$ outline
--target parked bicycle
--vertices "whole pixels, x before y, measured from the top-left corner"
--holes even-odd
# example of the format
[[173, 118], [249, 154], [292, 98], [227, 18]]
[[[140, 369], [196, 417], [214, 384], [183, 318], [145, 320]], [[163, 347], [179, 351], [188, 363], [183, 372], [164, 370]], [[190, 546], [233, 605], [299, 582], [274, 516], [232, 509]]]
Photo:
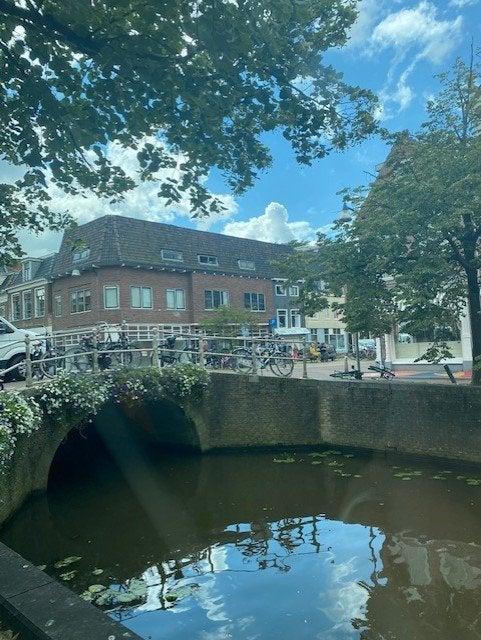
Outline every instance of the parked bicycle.
[[[197, 361], [193, 354], [199, 349], [191, 340], [181, 348], [176, 346], [177, 340], [184, 339], [179, 335], [171, 335], [159, 341], [157, 358], [159, 362], [160, 367], [167, 366], [172, 366], [178, 363], [188, 363]], [[154, 353], [152, 357], [152, 362], [154, 362]]]
[[94, 351], [96, 346], [98, 353], [97, 361], [99, 370], [103, 371], [107, 369], [120, 367], [133, 368], [140, 366], [142, 358], [140, 345], [136, 343], [131, 342], [128, 335], [127, 328], [123, 323], [117, 332], [117, 338], [112, 338], [110, 326], [105, 322], [100, 325], [104, 335], [104, 340], [97, 340], [97, 344], [95, 345], [95, 334], [91, 333], [81, 337], [80, 346], [66, 355], [66, 363], [67, 369], [72, 368], [80, 372], [85, 372], [93, 369], [94, 357]]
[[232, 356], [234, 360], [234, 366], [237, 371], [247, 374], [252, 373], [256, 370], [269, 368], [275, 376], [287, 377], [291, 376], [294, 368], [294, 364], [293, 360], [288, 353], [288, 345], [275, 340], [270, 340], [262, 344], [258, 344], [253, 351], [252, 347], [240, 347], [233, 350]]

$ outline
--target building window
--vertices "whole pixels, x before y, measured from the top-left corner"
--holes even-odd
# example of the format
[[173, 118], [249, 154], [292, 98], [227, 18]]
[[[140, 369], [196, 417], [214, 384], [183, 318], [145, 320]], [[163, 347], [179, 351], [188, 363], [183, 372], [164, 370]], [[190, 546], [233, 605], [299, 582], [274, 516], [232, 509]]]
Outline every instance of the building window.
[[218, 259], [216, 256], [206, 255], [198, 255], [198, 260], [201, 265], [218, 266]]
[[119, 289], [117, 285], [105, 285], [104, 288], [104, 309], [119, 309]]
[[138, 309], [152, 309], [153, 307], [152, 287], [132, 286], [130, 287], [131, 293], [131, 307]]
[[299, 295], [299, 287], [298, 285], [294, 285], [289, 287], [289, 295], [293, 297], [298, 297]]
[[285, 285], [277, 284], [275, 286], [275, 295], [280, 296], [285, 296], [286, 294], [286, 290], [284, 286]]
[[31, 319], [32, 317], [32, 293], [31, 291], [27, 291], [23, 293], [23, 319]]
[[30, 280], [31, 280], [32, 276], [32, 265], [31, 261], [28, 261], [23, 263], [22, 268], [22, 278], [23, 282]]
[[17, 321], [21, 319], [21, 311], [20, 296], [19, 294], [16, 294], [12, 295], [12, 321]]
[[73, 314], [77, 313], [81, 313], [91, 311], [91, 293], [89, 289], [75, 291], [70, 293], [70, 312]]
[[227, 306], [229, 303], [229, 295], [227, 291], [205, 290], [205, 309], [209, 310], [223, 306]]
[[285, 309], [278, 309], [277, 312], [277, 327], [280, 328], [286, 328], [287, 326], [287, 310]]
[[238, 261], [238, 265], [239, 269], [248, 270], [255, 270], [255, 264], [253, 261], [247, 260], [243, 260], [239, 259]]
[[60, 317], [62, 314], [62, 299], [61, 295], [55, 295], [54, 298], [54, 313], [55, 317]]
[[83, 247], [85, 248], [80, 248], [74, 251], [73, 254], [72, 258], [74, 262], [76, 262], [87, 259], [89, 257], [90, 253], [90, 248], [88, 247]]
[[291, 309], [290, 312], [290, 326], [298, 328], [301, 327], [301, 316], [298, 309]]
[[182, 289], [166, 289], [166, 308], [169, 310], [186, 309], [185, 300], [185, 291]]
[[183, 260], [183, 256], [182, 252], [173, 250], [172, 250], [165, 249], [161, 250], [161, 255], [162, 259], [166, 260], [182, 262]]
[[35, 316], [36, 318], [45, 316], [45, 290], [42, 286], [42, 288], [35, 289], [34, 310]]
[[245, 308], [254, 311], [265, 311], [265, 298], [264, 294], [260, 293], [254, 293], [256, 292], [249, 293], [245, 292], [244, 295], [244, 304]]

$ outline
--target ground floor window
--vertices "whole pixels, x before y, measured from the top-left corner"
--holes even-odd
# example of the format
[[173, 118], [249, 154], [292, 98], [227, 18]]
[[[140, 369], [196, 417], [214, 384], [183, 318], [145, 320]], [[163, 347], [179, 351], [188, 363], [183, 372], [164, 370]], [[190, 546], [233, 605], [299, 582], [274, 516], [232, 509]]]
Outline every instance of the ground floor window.
[[149, 309], [153, 309], [153, 302], [152, 289], [151, 287], [135, 286], [131, 286], [131, 308]]
[[185, 299], [185, 291], [182, 289], [166, 289], [166, 308], [169, 310], [183, 310], [186, 308]]
[[205, 309], [209, 310], [223, 306], [227, 306], [229, 303], [229, 293], [226, 291], [209, 290], [205, 290], [204, 294], [205, 296]]
[[34, 303], [35, 311], [35, 317], [43, 317], [45, 314], [45, 290], [42, 286], [42, 288], [35, 289], [35, 299]]
[[105, 285], [104, 288], [104, 309], [119, 309], [119, 289], [117, 285]]
[[244, 307], [252, 311], [265, 311], [265, 298], [264, 294], [260, 293], [252, 292], [245, 292], [244, 295]]
[[12, 321], [16, 321], [21, 319], [21, 310], [20, 295], [16, 294], [12, 296]]
[[33, 292], [29, 291], [23, 293], [23, 317], [24, 319], [28, 319], [32, 318], [32, 311], [33, 307], [32, 302], [32, 293]]
[[76, 313], [80, 313], [84, 312], [91, 311], [91, 291], [88, 289], [81, 290], [70, 292], [70, 311], [72, 314]]

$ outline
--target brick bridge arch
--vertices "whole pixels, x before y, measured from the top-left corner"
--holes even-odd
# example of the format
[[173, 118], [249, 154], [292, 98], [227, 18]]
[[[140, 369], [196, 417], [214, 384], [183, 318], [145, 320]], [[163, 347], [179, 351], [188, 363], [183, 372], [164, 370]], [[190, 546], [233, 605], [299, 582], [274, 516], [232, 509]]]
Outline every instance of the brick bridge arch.
[[[229, 449], [342, 446], [468, 461], [481, 463], [481, 387], [378, 381], [308, 380], [226, 374], [212, 374], [210, 383], [201, 399], [176, 403], [161, 402], [131, 410], [110, 404], [105, 407], [96, 419], [97, 428], [105, 430], [114, 443], [121, 427], [127, 436], [131, 428], [168, 446], [189, 448], [201, 452]], [[0, 526], [32, 492], [46, 490], [49, 471], [55, 453], [68, 432], [80, 424], [59, 425], [46, 421], [40, 430], [29, 436], [19, 436], [14, 456], [6, 474], [0, 475]]]

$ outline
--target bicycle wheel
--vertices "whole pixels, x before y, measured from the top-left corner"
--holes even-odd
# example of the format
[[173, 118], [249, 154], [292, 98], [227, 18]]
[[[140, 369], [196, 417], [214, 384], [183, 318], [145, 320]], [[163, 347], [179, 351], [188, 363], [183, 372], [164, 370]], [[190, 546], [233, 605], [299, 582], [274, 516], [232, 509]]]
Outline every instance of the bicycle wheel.
[[269, 362], [271, 371], [277, 376], [288, 377], [292, 374], [294, 366], [293, 360], [287, 357], [277, 356], [279, 357], [272, 357]]
[[234, 350], [232, 355], [233, 367], [235, 371], [241, 373], [248, 374], [253, 372], [254, 367], [251, 354], [249, 350], [244, 348], [239, 348]]
[[43, 375], [49, 378], [54, 378], [58, 375], [59, 371], [65, 369], [65, 357], [59, 357], [54, 353], [47, 351], [43, 356], [39, 363], [39, 367]]
[[109, 351], [108, 355], [110, 356], [111, 363], [110, 363], [113, 368], [123, 367], [126, 368], [132, 368], [133, 356], [131, 351], [127, 351], [121, 346], [117, 347], [112, 347]]
[[192, 363], [197, 361], [196, 355], [192, 350], [190, 347], [185, 347], [182, 351], [177, 354], [178, 356], [178, 363]]
[[75, 350], [68, 356], [70, 364], [70, 371], [73, 373], [77, 372], [84, 373], [92, 369], [92, 361], [91, 357], [88, 352], [82, 349]]

